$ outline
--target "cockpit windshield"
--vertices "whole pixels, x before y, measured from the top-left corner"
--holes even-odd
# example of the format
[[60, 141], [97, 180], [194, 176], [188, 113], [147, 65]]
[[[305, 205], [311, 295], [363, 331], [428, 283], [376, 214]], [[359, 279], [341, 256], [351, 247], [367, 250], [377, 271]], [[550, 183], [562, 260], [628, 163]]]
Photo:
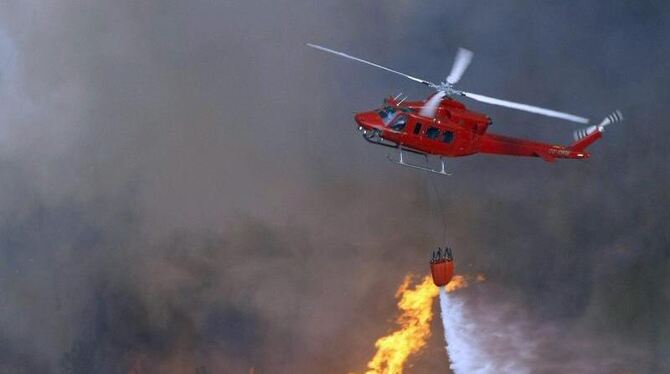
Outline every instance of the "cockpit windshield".
[[386, 106], [378, 110], [378, 114], [381, 118], [385, 125], [386, 126], [390, 126], [398, 116], [399, 113], [410, 113], [411, 111], [410, 109], [403, 107], [398, 107]]
[[391, 123], [389, 127], [394, 130], [399, 132], [403, 131], [407, 123], [407, 117], [406, 113], [401, 115], [397, 116], [395, 120]]
[[394, 107], [386, 106], [378, 111], [378, 113], [385, 125], [388, 126], [392, 121], [395, 117], [397, 113], [397, 111]]

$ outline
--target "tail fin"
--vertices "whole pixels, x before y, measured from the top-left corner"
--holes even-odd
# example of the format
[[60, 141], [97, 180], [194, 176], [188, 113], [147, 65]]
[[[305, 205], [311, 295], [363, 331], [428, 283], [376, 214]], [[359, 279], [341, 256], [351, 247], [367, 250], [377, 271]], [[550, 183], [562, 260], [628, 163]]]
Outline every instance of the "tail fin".
[[575, 141], [571, 146], [572, 149], [576, 151], [582, 151], [601, 137], [605, 127], [611, 124], [622, 122], [623, 118], [621, 111], [617, 110], [603, 119], [600, 124], [591, 126], [577, 130], [573, 134]]

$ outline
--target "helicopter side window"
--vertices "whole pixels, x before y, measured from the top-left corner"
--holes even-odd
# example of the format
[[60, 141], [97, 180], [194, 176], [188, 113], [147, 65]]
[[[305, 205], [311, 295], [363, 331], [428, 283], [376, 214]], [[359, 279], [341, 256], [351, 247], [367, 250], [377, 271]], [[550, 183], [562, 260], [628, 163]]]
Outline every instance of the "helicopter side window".
[[430, 139], [435, 139], [438, 137], [440, 132], [438, 128], [434, 127], [430, 127], [426, 132], [426, 136]]
[[445, 143], [450, 143], [453, 141], [453, 137], [454, 135], [452, 131], [448, 131], [448, 130], [444, 132], [442, 141]]
[[422, 125], [421, 123], [417, 122], [414, 127], [413, 132], [414, 135], [419, 135], [421, 131]]
[[403, 114], [403, 115], [398, 116], [398, 117], [394, 123], [390, 126], [391, 129], [397, 131], [402, 131], [405, 127], [407, 123], [407, 116]]

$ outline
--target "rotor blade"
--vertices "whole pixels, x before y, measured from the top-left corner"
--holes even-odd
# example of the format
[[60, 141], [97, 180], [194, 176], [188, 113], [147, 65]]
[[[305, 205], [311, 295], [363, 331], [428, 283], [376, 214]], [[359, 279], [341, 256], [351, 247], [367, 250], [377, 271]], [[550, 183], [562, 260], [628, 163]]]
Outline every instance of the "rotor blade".
[[562, 119], [574, 122], [585, 124], [589, 122], [589, 119], [571, 114], [525, 104], [508, 101], [477, 94], [466, 92], [462, 92], [463, 95], [475, 100], [486, 103], [520, 110], [543, 115]]
[[307, 46], [327, 52], [343, 57], [367, 64], [405, 77], [414, 81], [420, 83], [433, 87], [437, 86], [434, 83], [394, 70], [359, 58], [340, 52], [324, 47], [315, 44], [307, 43]]
[[439, 91], [433, 95], [425, 104], [420, 111], [419, 115], [430, 118], [434, 118], [437, 109], [442, 100], [446, 94], [444, 91]]
[[457, 83], [461, 78], [463, 74], [469, 65], [473, 57], [473, 52], [469, 50], [463, 48], [459, 48], [456, 56], [450, 73], [446, 81], [453, 85]]

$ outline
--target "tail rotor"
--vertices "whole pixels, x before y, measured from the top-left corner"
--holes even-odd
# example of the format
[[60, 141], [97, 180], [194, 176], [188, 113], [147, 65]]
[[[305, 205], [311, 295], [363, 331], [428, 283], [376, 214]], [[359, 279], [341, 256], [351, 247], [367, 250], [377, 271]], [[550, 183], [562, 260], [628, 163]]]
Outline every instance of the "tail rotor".
[[573, 136], [576, 142], [592, 134], [597, 131], [604, 132], [605, 127], [612, 124], [622, 122], [624, 118], [620, 110], [616, 110], [604, 118], [599, 124], [580, 129], [573, 132]]

